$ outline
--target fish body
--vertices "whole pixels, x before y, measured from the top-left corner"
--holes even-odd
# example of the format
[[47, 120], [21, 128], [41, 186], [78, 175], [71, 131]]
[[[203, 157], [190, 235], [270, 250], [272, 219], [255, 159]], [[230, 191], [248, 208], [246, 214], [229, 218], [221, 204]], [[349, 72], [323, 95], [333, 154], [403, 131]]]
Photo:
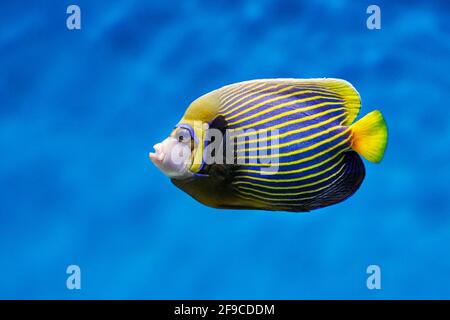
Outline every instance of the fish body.
[[[189, 106], [184, 115], [171, 134], [171, 143], [178, 140], [177, 135], [184, 134], [181, 139], [185, 148], [191, 150], [185, 154], [182, 170], [174, 165], [172, 170], [164, 169], [155, 157], [161, 157], [161, 153], [151, 156], [153, 162], [169, 176], [174, 184], [202, 203], [217, 208], [253, 209], [291, 211], [308, 211], [337, 203], [349, 197], [359, 188], [366, 174], [360, 155], [372, 162], [381, 162], [387, 143], [387, 128], [380, 111], [374, 111], [354, 123], [360, 109], [360, 96], [350, 83], [339, 79], [266, 79], [248, 81], [229, 85], [213, 91], [197, 99]], [[224, 147], [214, 151], [213, 161], [206, 156], [215, 142], [217, 146], [219, 140]], [[223, 133], [222, 140], [210, 138], [214, 129]]]

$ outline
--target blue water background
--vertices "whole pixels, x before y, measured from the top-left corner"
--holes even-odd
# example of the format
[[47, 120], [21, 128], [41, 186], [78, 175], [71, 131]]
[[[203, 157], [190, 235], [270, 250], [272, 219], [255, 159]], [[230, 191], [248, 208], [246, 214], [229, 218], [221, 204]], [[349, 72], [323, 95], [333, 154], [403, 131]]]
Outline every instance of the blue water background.
[[[0, 215], [0, 298], [241, 299], [353, 298], [357, 299], [450, 298], [450, 94], [450, 33], [448, 1], [377, 1], [382, 13], [382, 30], [366, 29], [368, 1], [286, 1], [264, 0], [240, 1], [79, 1], [3, 1], [0, 5]], [[153, 145], [164, 138], [181, 117], [188, 104], [197, 97], [222, 85], [244, 80], [274, 77], [340, 77], [353, 83], [362, 96], [361, 116], [378, 107], [389, 124], [389, 145], [383, 162], [377, 166], [366, 162], [367, 176], [359, 192], [343, 203], [307, 214], [248, 211], [215, 210], [201, 205], [176, 188], [147, 159]], [[82, 30], [70, 31], [66, 28], [66, 7], [78, 3], [82, 13]], [[382, 290], [370, 290], [366, 288], [367, 265], [378, 264], [382, 271]], [[81, 266], [82, 290], [66, 289], [66, 266], [73, 264]]]

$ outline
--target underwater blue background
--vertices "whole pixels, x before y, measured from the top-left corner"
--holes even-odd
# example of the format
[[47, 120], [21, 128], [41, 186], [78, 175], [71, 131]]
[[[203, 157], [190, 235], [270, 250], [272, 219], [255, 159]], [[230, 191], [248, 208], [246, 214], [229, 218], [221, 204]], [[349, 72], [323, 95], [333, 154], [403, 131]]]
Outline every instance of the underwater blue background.
[[[375, 1], [381, 8], [382, 30], [367, 30], [366, 25], [368, 1], [285, 1], [265, 0], [239, 1], [5, 1], [0, 4], [0, 209], [0, 298], [124, 299], [348, 299], [450, 298], [450, 127], [449, 88], [450, 52], [449, 1]], [[148, 151], [168, 134], [193, 99], [220, 86], [239, 81], [274, 77], [341, 77], [353, 83], [362, 96], [361, 116], [378, 107], [389, 124], [389, 144], [383, 163], [376, 165], [365, 162], [368, 175], [358, 193], [343, 203], [310, 213], [216, 210], [201, 205], [172, 185], [148, 160]], [[81, 6], [82, 30], [69, 31], [66, 27], [66, 7], [72, 3]], [[382, 267], [381, 291], [366, 289], [366, 267], [374, 263]], [[81, 291], [66, 289], [66, 267], [72, 264], [81, 266]]]

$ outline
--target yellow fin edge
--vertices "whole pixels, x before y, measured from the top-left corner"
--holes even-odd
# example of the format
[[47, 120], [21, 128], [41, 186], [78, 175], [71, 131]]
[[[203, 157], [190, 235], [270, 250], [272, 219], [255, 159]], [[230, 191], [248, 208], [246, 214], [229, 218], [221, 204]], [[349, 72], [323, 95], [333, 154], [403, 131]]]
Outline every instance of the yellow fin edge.
[[347, 81], [340, 79], [329, 78], [325, 78], [321, 81], [324, 86], [331, 90], [335, 92], [342, 97], [344, 101], [344, 105], [347, 110], [347, 116], [343, 125], [350, 126], [356, 118], [359, 113], [361, 104], [360, 99], [360, 95], [353, 86]]

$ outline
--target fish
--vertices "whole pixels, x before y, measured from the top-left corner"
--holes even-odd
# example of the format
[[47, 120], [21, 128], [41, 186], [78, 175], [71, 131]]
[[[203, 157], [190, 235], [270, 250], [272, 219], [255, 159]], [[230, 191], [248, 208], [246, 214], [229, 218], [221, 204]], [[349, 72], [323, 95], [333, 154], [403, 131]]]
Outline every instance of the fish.
[[356, 122], [361, 106], [360, 95], [350, 82], [342, 79], [328, 78], [301, 79], [280, 78], [251, 80], [227, 85], [199, 97], [189, 105], [180, 121], [176, 124], [167, 138], [154, 146], [154, 152], [150, 152], [149, 156], [154, 165], [170, 178], [173, 184], [204, 205], [219, 209], [250, 209], [272, 211], [307, 212], [339, 203], [353, 195], [360, 187], [365, 177], [365, 167], [361, 157], [372, 163], [380, 163], [384, 156], [388, 138], [387, 124], [380, 110], [371, 111]]

